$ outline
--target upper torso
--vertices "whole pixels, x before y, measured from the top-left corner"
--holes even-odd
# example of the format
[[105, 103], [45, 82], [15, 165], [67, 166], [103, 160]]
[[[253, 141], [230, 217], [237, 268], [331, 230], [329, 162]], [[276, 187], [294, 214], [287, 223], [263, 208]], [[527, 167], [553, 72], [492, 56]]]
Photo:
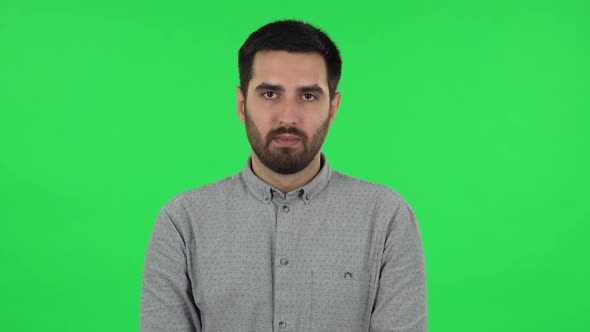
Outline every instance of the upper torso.
[[337, 172], [325, 165], [308, 186], [284, 195], [261, 181], [248, 169], [233, 176], [204, 187], [183, 193], [169, 202], [164, 208], [175, 223], [186, 242], [187, 270], [195, 303], [200, 313], [203, 331], [312, 331], [316, 330], [351, 331], [367, 330], [375, 296], [386, 237], [396, 211], [405, 203], [401, 197], [387, 187], [359, 180]]

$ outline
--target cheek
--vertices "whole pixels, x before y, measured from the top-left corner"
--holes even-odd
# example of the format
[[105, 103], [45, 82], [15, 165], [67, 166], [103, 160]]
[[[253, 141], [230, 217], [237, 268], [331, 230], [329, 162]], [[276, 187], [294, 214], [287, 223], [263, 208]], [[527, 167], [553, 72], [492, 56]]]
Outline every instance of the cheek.
[[274, 113], [255, 104], [251, 105], [249, 104], [246, 109], [248, 119], [256, 125], [260, 131], [267, 131], [271, 126], [273, 120], [272, 115]]
[[310, 124], [310, 127], [314, 127], [312, 129], [315, 131], [319, 129], [321, 127], [325, 125], [326, 121], [329, 121], [331, 115], [329, 109], [328, 111], [322, 110], [324, 111], [317, 110], [319, 111], [313, 115], [315, 115], [313, 119], [313, 124]]
[[251, 128], [256, 130], [260, 136], [265, 137], [266, 133], [268, 132], [270, 127], [263, 117], [262, 117], [257, 113], [253, 112], [248, 109], [247, 113], [246, 114], [246, 124], [250, 126]]

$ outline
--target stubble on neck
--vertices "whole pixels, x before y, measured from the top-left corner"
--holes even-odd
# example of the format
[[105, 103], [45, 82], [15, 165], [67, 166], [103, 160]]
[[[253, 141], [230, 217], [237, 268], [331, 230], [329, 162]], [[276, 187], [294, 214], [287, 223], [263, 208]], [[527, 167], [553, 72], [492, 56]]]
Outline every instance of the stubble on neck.
[[317, 174], [320, 170], [321, 166], [321, 151], [317, 153], [309, 164], [305, 168], [298, 172], [291, 174], [280, 174], [266, 167], [258, 158], [252, 150], [252, 170], [256, 176], [257, 176], [263, 181], [285, 194], [303, 186], [310, 182]]

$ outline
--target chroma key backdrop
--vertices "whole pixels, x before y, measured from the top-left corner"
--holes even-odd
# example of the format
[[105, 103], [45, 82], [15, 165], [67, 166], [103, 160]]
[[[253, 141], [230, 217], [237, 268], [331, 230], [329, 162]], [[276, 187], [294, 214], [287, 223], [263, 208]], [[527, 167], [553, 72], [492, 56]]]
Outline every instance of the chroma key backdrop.
[[237, 51], [250, 33], [268, 22], [286, 18], [302, 19], [322, 28], [337, 42], [343, 58], [342, 103], [323, 150], [333, 168], [351, 176], [388, 185], [404, 197], [417, 215], [426, 254], [429, 332], [590, 331], [586, 317], [590, 295], [589, 202], [590, 4], [583, 0], [299, 1], [203, 1], [99, 0], [74, 1], [1, 0], [0, 13], [0, 331], [137, 331], [144, 255], [158, 209], [177, 194], [234, 174], [243, 169], [250, 151], [245, 131], [236, 114]]

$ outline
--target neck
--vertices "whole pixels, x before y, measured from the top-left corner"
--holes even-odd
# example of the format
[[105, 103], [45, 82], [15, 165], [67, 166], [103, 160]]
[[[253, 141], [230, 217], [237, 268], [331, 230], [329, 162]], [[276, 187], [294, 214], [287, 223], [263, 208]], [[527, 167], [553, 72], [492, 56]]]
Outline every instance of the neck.
[[279, 190], [283, 193], [287, 193], [303, 186], [310, 182], [317, 174], [319, 172], [321, 164], [321, 152], [318, 152], [311, 162], [302, 170], [296, 173], [290, 174], [282, 174], [275, 172], [264, 165], [252, 151], [252, 170], [256, 176], [268, 184]]

